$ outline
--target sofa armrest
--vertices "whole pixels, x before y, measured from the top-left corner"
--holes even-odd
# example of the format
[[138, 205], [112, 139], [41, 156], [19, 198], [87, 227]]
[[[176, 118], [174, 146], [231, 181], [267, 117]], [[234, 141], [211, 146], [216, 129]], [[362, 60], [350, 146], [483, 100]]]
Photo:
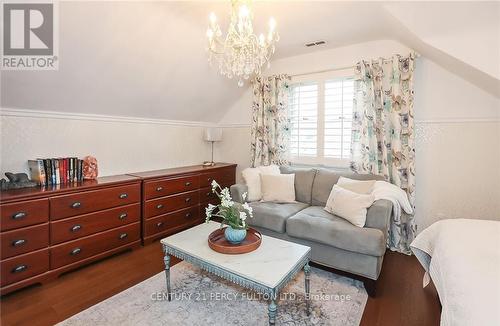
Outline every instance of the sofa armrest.
[[245, 202], [243, 199], [242, 195], [246, 192], [248, 191], [248, 187], [244, 184], [235, 184], [230, 187], [231, 198], [232, 196], [233, 201], [240, 203], [244, 203]]
[[382, 231], [385, 237], [387, 236], [388, 230], [393, 208], [393, 204], [388, 200], [381, 199], [375, 201], [372, 206], [368, 208], [367, 213], [365, 227], [370, 228], [374, 228], [378, 229]]

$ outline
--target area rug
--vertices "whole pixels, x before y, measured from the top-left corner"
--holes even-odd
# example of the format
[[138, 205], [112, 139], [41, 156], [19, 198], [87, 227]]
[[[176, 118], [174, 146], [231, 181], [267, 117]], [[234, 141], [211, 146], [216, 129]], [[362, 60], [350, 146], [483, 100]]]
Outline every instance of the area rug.
[[[59, 324], [67, 326], [74, 325], [200, 325], [220, 326], [225, 325], [268, 325], [268, 302], [265, 296], [246, 289], [208, 273], [186, 262], [181, 262], [171, 268], [171, 283], [174, 294], [171, 302], [167, 301], [163, 293], [166, 289], [164, 273], [160, 273], [114, 296], [75, 315]], [[359, 325], [367, 299], [367, 294], [361, 282], [315, 268], [311, 268], [311, 313], [308, 317], [305, 312], [304, 289], [304, 273], [300, 272], [281, 292], [278, 305], [277, 325], [297, 326], [310, 325]]]

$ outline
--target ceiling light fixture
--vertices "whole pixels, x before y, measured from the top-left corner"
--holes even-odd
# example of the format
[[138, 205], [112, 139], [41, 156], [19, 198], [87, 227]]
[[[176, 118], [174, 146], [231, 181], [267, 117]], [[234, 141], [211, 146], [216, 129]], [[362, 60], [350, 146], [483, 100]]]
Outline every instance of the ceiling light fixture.
[[270, 57], [275, 51], [275, 43], [279, 41], [279, 36], [276, 30], [276, 21], [271, 17], [267, 37], [261, 34], [257, 37], [254, 33], [252, 24], [253, 18], [253, 14], [251, 8], [251, 1], [232, 0], [232, 8], [230, 25], [226, 36], [222, 38], [222, 33], [217, 21], [216, 15], [212, 12], [209, 16], [209, 27], [207, 31], [208, 45], [208, 54], [210, 64], [217, 63], [220, 73], [226, 76], [230, 79], [234, 78], [238, 79], [238, 86], [243, 86], [244, 80], [249, 78], [253, 74], [260, 75], [264, 64], [270, 65]]

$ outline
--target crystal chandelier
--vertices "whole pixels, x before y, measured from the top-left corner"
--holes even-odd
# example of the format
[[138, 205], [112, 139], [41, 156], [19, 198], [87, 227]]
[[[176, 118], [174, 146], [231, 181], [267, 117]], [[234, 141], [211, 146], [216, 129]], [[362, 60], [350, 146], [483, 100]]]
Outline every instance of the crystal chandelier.
[[226, 76], [230, 79], [234, 78], [238, 79], [238, 86], [243, 86], [244, 80], [249, 78], [253, 74], [260, 75], [264, 64], [270, 65], [270, 57], [275, 51], [275, 43], [279, 41], [279, 36], [276, 30], [276, 22], [272, 17], [269, 22], [269, 30], [266, 38], [262, 33], [258, 37], [254, 34], [252, 24], [253, 16], [250, 5], [252, 1], [232, 0], [232, 8], [230, 26], [229, 24], [227, 35], [223, 39], [221, 30], [217, 22], [217, 18], [213, 12], [209, 15], [209, 27], [207, 31], [208, 45], [208, 54], [210, 64], [216, 63], [221, 74]]

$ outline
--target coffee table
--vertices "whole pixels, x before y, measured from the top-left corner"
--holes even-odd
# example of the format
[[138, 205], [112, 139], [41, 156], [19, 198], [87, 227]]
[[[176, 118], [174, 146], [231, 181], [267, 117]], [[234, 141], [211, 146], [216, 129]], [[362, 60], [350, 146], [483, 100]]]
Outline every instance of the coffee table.
[[207, 240], [210, 233], [220, 227], [220, 223], [210, 222], [199, 225], [161, 240], [163, 247], [168, 301], [171, 301], [172, 294], [170, 283], [170, 256], [176, 257], [199, 267], [204, 270], [244, 287], [262, 294], [269, 299], [268, 313], [270, 326], [275, 324], [277, 311], [277, 300], [279, 292], [302, 268], [305, 274], [306, 311], [309, 316], [310, 304], [309, 295], [310, 291], [309, 280], [310, 269], [309, 265], [310, 253], [310, 247], [286, 241], [263, 235], [261, 246], [256, 250], [247, 254], [231, 255], [218, 253], [209, 248]]

